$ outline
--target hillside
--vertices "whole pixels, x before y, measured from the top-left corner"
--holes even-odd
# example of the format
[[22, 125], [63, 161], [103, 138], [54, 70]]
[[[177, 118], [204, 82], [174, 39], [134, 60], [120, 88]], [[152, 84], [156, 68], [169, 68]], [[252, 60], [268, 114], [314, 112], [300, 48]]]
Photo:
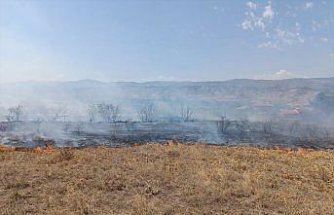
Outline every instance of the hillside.
[[[314, 101], [320, 93], [334, 94], [334, 77], [325, 79], [297, 79], [270, 81], [258, 80], [235, 80], [219, 82], [158, 82], [136, 83], [130, 82], [108, 83], [90, 80], [67, 82], [26, 82], [7, 84], [2, 84], [0, 88], [0, 104], [3, 113], [7, 107], [20, 104], [26, 107], [27, 118], [37, 118], [37, 112], [47, 117], [58, 108], [66, 109], [70, 116], [83, 119], [87, 119], [87, 109], [90, 104], [106, 102], [119, 105], [124, 119], [135, 119], [139, 108], [144, 104], [149, 102], [154, 104], [157, 110], [157, 117], [161, 118], [172, 117], [178, 114], [181, 106], [190, 106], [194, 111], [194, 117], [201, 119], [215, 119], [227, 111], [230, 118], [241, 119], [247, 118], [252, 120], [265, 119], [269, 117], [283, 117], [287, 115], [293, 115], [296, 108], [305, 114], [316, 113], [319, 119], [318, 107], [322, 107], [328, 103], [314, 105]], [[323, 108], [321, 113], [330, 109]]]

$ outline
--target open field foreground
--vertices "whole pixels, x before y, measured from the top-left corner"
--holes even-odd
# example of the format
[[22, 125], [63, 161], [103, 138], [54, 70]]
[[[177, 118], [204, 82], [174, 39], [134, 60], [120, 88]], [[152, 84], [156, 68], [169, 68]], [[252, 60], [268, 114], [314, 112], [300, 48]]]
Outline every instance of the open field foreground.
[[280, 149], [264, 149], [249, 147], [224, 147], [204, 145], [160, 144], [149, 144], [137, 146], [120, 148], [57, 149], [14, 151], [9, 148], [0, 148], [0, 214], [163, 214], [334, 214], [334, 151], [314, 151], [303, 149], [296, 150]]

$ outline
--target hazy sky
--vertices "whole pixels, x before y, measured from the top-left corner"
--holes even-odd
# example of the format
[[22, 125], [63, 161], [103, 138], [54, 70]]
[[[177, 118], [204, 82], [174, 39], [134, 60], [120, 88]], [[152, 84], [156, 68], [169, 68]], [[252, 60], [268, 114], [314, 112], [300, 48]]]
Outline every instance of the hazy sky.
[[334, 77], [334, 0], [318, 0], [308, 1], [300, 0], [258, 1], [228, 0], [223, 1], [195, 0], [176, 1], [112, 0], [89, 1], [75, 0], [60, 1], [44, 0], [24, 1], [0, 0], [0, 79], [3, 82], [35, 80], [68, 80], [91, 79], [106, 81], [145, 81], [158, 80], [162, 81], [187, 80], [195, 81], [224, 80], [238, 78], [272, 79], [302, 77]]

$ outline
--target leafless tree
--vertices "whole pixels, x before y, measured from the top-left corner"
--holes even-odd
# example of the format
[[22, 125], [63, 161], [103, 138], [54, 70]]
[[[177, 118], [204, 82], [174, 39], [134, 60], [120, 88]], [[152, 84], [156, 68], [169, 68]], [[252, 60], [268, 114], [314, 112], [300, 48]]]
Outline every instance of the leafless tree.
[[239, 138], [242, 139], [247, 138], [247, 134], [250, 132], [251, 128], [252, 127], [250, 122], [246, 119], [245, 119], [235, 122], [235, 127], [238, 133]]
[[66, 132], [66, 133], [70, 131], [71, 126], [71, 122], [66, 122], [63, 128], [64, 132]]
[[8, 115], [6, 117], [7, 121], [10, 122], [16, 122], [20, 121], [23, 113], [23, 106], [19, 105], [18, 106], [9, 108], [8, 111]]
[[37, 128], [37, 133], [41, 133], [40, 132], [41, 125], [43, 121], [41, 117], [40, 119], [39, 116], [35, 121]]
[[6, 132], [8, 129], [8, 124], [4, 122], [0, 122], [0, 131], [2, 132]]
[[98, 111], [98, 112], [103, 120], [108, 123], [116, 123], [120, 118], [120, 112], [119, 107], [112, 104], [111, 104], [102, 103], [97, 105]]
[[7, 121], [9, 122], [13, 122], [14, 121], [14, 117], [13, 114], [12, 116], [10, 112], [9, 114], [5, 116]]
[[75, 130], [74, 130], [77, 135], [79, 136], [82, 132], [83, 128], [83, 123], [81, 122], [80, 122], [76, 123], [76, 125], [74, 127]]
[[274, 122], [271, 120], [267, 120], [263, 122], [262, 125], [262, 129], [264, 134], [272, 134], [273, 130], [273, 128]]
[[97, 115], [99, 112], [99, 111], [96, 105], [90, 105], [88, 109], [89, 122], [91, 122], [91, 123], [96, 121]]
[[323, 135], [326, 140], [329, 140], [331, 135], [328, 129], [329, 128], [323, 128]]
[[149, 103], [144, 106], [138, 111], [138, 115], [141, 122], [152, 122], [153, 120], [154, 112], [154, 110], [155, 112], [153, 103]]
[[188, 122], [192, 120], [193, 111], [192, 110], [189, 106], [182, 106], [181, 109], [181, 120], [185, 122]]
[[318, 139], [321, 135], [321, 131], [319, 127], [315, 125], [311, 124], [309, 124], [305, 126], [305, 129], [308, 139]]
[[217, 121], [217, 125], [219, 133], [223, 135], [224, 135], [228, 132], [227, 131], [231, 124], [231, 121], [227, 119], [226, 114], [225, 112], [224, 116], [221, 116], [220, 120]]
[[55, 109], [53, 109], [51, 114], [53, 115], [51, 117], [52, 121], [61, 121], [61, 119], [64, 123], [66, 120], [66, 119], [68, 116], [66, 107], [62, 105], [58, 105]]
[[296, 122], [292, 122], [288, 128], [289, 128], [289, 132], [290, 136], [295, 137], [300, 136], [301, 130], [301, 125], [299, 121], [294, 121]]

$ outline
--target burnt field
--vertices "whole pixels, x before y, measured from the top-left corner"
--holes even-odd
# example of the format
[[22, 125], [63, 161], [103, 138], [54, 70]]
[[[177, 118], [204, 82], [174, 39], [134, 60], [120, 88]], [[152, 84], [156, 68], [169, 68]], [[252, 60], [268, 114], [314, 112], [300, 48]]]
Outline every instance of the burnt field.
[[78, 147], [97, 146], [99, 145], [111, 147], [122, 146], [129, 146], [135, 144], [142, 144], [148, 142], [158, 142], [163, 143], [170, 140], [178, 141], [184, 143], [202, 143], [222, 145], [242, 145], [268, 147], [278, 146], [287, 147], [324, 148], [334, 149], [334, 138], [330, 128], [320, 127], [316, 125], [308, 124], [303, 124], [296, 122], [268, 121], [264, 122], [232, 121], [222, 118], [221, 120], [213, 121], [169, 122], [123, 122], [107, 123], [99, 122], [95, 123], [83, 122], [38, 122], [34, 121], [28, 122], [3, 122], [1, 125], [0, 140], [2, 144], [10, 146], [21, 147], [42, 147], [47, 145], [51, 145], [55, 147]]

